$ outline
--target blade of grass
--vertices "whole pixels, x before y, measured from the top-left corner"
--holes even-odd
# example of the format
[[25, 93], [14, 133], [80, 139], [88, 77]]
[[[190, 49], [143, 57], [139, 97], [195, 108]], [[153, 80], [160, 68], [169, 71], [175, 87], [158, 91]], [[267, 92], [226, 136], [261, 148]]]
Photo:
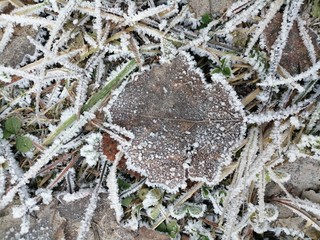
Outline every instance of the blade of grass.
[[[90, 98], [83, 107], [81, 111], [82, 112], [88, 111], [89, 110], [99, 101], [103, 102], [104, 99], [109, 96], [109, 95], [114, 88], [127, 76], [133, 71], [134, 71], [137, 66], [136, 60], [132, 60], [127, 63], [127, 64], [119, 73], [115, 78], [111, 80], [108, 84]], [[73, 114], [65, 121], [58, 126], [56, 130], [52, 133], [44, 140], [42, 145], [46, 146], [52, 143], [55, 138], [62, 132], [72, 124], [77, 118], [77, 114]]]
[[109, 95], [112, 89], [116, 86], [128, 75], [137, 67], [137, 64], [135, 60], [134, 59], [127, 63], [127, 64], [123, 69], [123, 70], [119, 72], [119, 74], [113, 79], [104, 87], [99, 91], [92, 96], [83, 107], [82, 110], [82, 112], [87, 111], [95, 105], [98, 101], [102, 100]]

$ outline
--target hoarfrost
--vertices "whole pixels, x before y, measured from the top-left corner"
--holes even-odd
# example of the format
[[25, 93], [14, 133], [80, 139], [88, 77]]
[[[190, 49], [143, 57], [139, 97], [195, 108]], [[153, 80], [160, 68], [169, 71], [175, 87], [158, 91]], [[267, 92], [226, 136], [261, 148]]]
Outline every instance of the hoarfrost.
[[92, 190], [88, 189], [81, 189], [77, 192], [73, 193], [68, 193], [64, 194], [62, 199], [66, 202], [69, 203], [67, 202], [72, 202], [86, 197], [90, 195], [91, 193], [92, 195]]
[[[231, 86], [228, 85], [222, 76], [215, 76], [212, 84], [206, 83], [201, 70], [194, 68], [195, 64], [191, 56], [186, 53], [182, 52], [170, 63], [166, 63], [160, 66], [153, 67], [149, 72], [144, 72], [134, 77], [119, 88], [121, 92], [117, 91], [106, 108], [110, 123], [130, 131], [134, 136], [127, 148], [126, 155], [128, 168], [138, 172], [147, 177], [147, 184], [153, 186], [160, 186], [170, 192], [175, 192], [185, 187], [187, 178], [197, 181], [203, 181], [211, 185], [216, 184], [219, 178], [221, 166], [229, 164], [231, 152], [242, 137], [245, 129], [244, 118], [244, 112], [241, 104]], [[163, 89], [167, 89], [165, 95]]]
[[149, 191], [146, 196], [142, 203], [144, 208], [146, 209], [150, 207], [151, 206], [155, 206], [159, 201], [161, 197], [161, 191], [159, 189], [155, 189], [150, 191]]
[[0, 164], [4, 164], [6, 161], [6, 159], [2, 156], [0, 156]]
[[40, 196], [41, 198], [42, 196], [42, 202], [47, 205], [52, 201], [52, 190], [50, 189], [45, 189], [41, 188], [36, 191], [36, 195]]
[[16, 207], [13, 207], [12, 210], [13, 218], [20, 218], [26, 214], [27, 213], [31, 213], [31, 212], [39, 210], [39, 206], [36, 205], [36, 200], [34, 199], [28, 198], [23, 205], [20, 205]]
[[203, 237], [206, 239], [213, 240], [213, 238], [209, 230], [205, 229], [200, 221], [188, 221], [187, 226], [186, 224], [185, 229], [190, 235], [190, 239], [192, 240], [199, 239], [202, 237]]
[[88, 144], [83, 146], [80, 151], [81, 156], [85, 157], [85, 160], [87, 164], [91, 167], [96, 165], [96, 164], [99, 160], [101, 155], [99, 151], [100, 147], [100, 144], [102, 139], [102, 135], [99, 133], [92, 133], [94, 134], [90, 134], [86, 140]]

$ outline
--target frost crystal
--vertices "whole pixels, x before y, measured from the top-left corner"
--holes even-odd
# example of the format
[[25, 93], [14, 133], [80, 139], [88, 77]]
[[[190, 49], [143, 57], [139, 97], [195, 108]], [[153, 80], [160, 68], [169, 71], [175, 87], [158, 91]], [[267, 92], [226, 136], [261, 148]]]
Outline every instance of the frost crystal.
[[126, 83], [121, 87], [122, 91], [116, 91], [107, 108], [109, 119], [111, 123], [132, 132], [134, 136], [126, 152], [128, 168], [137, 171], [143, 175], [147, 176], [147, 184], [154, 186], [160, 186], [171, 192], [175, 192], [186, 186], [186, 179], [205, 182], [212, 185], [218, 183], [221, 166], [229, 163], [231, 151], [241, 139], [244, 128], [244, 113], [234, 91], [221, 76], [215, 76], [212, 84], [206, 83], [201, 71], [195, 68], [191, 56], [185, 53], [181, 53], [170, 63], [166, 63], [160, 66], [153, 67], [149, 72], [146, 71]]
[[47, 205], [52, 201], [52, 190], [48, 189], [43, 189], [41, 188], [36, 191], [36, 195], [41, 196], [42, 198], [43, 203]]
[[100, 147], [100, 143], [102, 139], [102, 135], [99, 133], [92, 133], [86, 140], [88, 144], [83, 146], [80, 151], [81, 156], [85, 157], [85, 160], [87, 164], [91, 167], [96, 165], [100, 158], [100, 152], [98, 151]]

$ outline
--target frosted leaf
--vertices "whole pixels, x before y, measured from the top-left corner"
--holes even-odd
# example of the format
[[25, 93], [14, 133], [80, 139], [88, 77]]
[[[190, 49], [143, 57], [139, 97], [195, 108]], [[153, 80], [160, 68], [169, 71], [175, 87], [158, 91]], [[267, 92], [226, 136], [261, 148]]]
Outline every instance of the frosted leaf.
[[146, 210], [147, 214], [150, 218], [154, 220], [158, 218], [161, 212], [160, 211], [159, 207], [151, 207]]
[[184, 205], [176, 207], [170, 206], [169, 209], [172, 217], [173, 217], [178, 220], [182, 219], [183, 218], [184, 218], [187, 213], [187, 205]]
[[252, 223], [253, 228], [256, 233], [262, 234], [267, 231], [269, 227], [269, 223], [266, 221], [262, 222], [258, 222]]
[[289, 173], [279, 170], [274, 170], [275, 176], [280, 183], [284, 183], [289, 181], [291, 176]]
[[188, 221], [187, 225], [185, 227], [186, 232], [189, 234], [191, 240], [200, 239], [204, 239], [213, 240], [213, 238], [209, 230], [204, 228], [202, 225], [201, 221]]
[[191, 217], [198, 218], [202, 217], [206, 209], [206, 205], [204, 204], [196, 205], [198, 204], [188, 204], [188, 211]]
[[154, 206], [158, 203], [162, 196], [162, 193], [160, 189], [153, 189], [149, 191], [146, 196], [142, 203], [144, 208], [146, 209], [150, 207], [150, 206]]
[[173, 43], [171, 41], [167, 40], [165, 38], [161, 40], [161, 50], [163, 54], [162, 55], [161, 60], [160, 58], [160, 63], [163, 63], [170, 62], [170, 60], [174, 59], [175, 55], [177, 54], [177, 50]]
[[12, 210], [13, 218], [20, 218], [24, 215], [26, 214], [27, 210], [25, 206], [19, 205], [21, 206], [15, 207], [13, 207]]
[[166, 63], [160, 66], [155, 66], [150, 70], [137, 75], [120, 87], [121, 91], [116, 91], [107, 108], [110, 122], [133, 133], [134, 137], [126, 151], [127, 162], [128, 168], [147, 176], [147, 185], [160, 186], [171, 192], [175, 192], [186, 186], [186, 179], [205, 182], [212, 185], [218, 182], [221, 166], [229, 163], [231, 151], [239, 141], [245, 128], [244, 121], [244, 113], [241, 104], [234, 91], [221, 76], [215, 76], [212, 84], [206, 83], [202, 73], [199, 69], [195, 68], [191, 56], [185, 53], [181, 53], [170, 63]]
[[206, 205], [204, 204], [185, 203], [185, 204], [182, 205], [177, 207], [170, 206], [169, 209], [172, 216], [178, 220], [182, 219], [188, 213], [191, 217], [195, 218], [199, 218], [202, 217], [206, 209]]
[[102, 134], [100, 133], [92, 133], [88, 135], [86, 139], [86, 141], [88, 144], [96, 146], [97, 145], [99, 146], [102, 139]]

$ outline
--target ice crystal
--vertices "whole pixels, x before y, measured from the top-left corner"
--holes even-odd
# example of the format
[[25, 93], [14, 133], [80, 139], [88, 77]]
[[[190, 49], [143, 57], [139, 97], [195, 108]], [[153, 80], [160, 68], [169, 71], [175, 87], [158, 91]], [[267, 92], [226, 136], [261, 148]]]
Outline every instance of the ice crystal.
[[147, 185], [160, 186], [173, 193], [180, 188], [186, 187], [186, 178], [197, 181], [204, 181], [209, 184], [216, 184], [218, 180], [221, 166], [229, 163], [231, 151], [241, 138], [244, 127], [244, 114], [240, 103], [232, 89], [221, 76], [216, 75], [212, 85], [205, 82], [202, 72], [194, 67], [194, 63], [187, 53], [182, 53], [171, 62], [153, 68], [149, 71], [136, 76], [121, 87], [122, 91], [116, 91], [112, 100], [107, 108], [110, 122], [133, 133], [134, 137], [127, 148], [126, 155], [128, 168], [147, 176]]
[[96, 165], [100, 158], [100, 154], [99, 150], [100, 146], [100, 143], [102, 139], [102, 135], [99, 133], [91, 133], [86, 140], [87, 144], [82, 147], [80, 151], [81, 156], [85, 157], [85, 162], [91, 167]]
[[36, 191], [36, 195], [40, 196], [42, 198], [42, 202], [47, 205], [52, 201], [52, 190], [48, 189], [44, 189], [40, 188], [37, 190]]

